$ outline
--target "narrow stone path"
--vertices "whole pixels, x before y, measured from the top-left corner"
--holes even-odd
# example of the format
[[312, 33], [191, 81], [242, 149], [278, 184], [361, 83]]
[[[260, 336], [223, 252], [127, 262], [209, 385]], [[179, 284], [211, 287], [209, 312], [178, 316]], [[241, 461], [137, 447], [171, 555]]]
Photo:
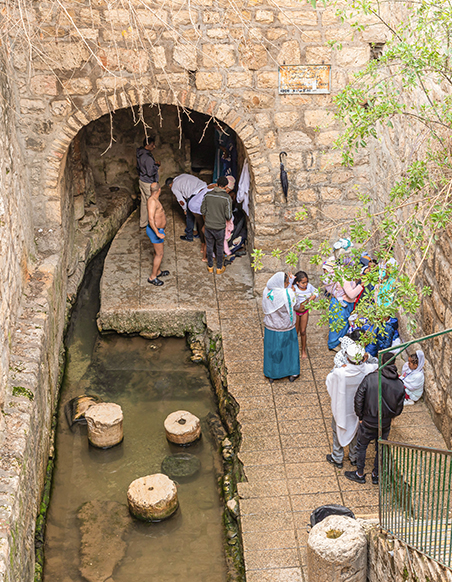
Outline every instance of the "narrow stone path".
[[[184, 228], [182, 217], [167, 194], [162, 198], [168, 217], [167, 235], [163, 268], [172, 271], [162, 288], [155, 288], [146, 282], [150, 272], [151, 245], [144, 231], [139, 229], [137, 212], [130, 217], [113, 242], [106, 260], [101, 287], [101, 319], [105, 322], [118, 320], [118, 312], [152, 317], [165, 316], [169, 332], [173, 321], [175, 333], [183, 321], [195, 312], [205, 312], [207, 327], [222, 334], [229, 391], [240, 406], [239, 421], [243, 430], [240, 455], [247, 481], [239, 484], [240, 514], [248, 582], [305, 582], [307, 526], [311, 512], [324, 503], [339, 503], [351, 508], [358, 517], [378, 517], [378, 488], [369, 481], [364, 485], [352, 483], [344, 477], [344, 471], [352, 468], [347, 459], [342, 470], [338, 470], [324, 460], [332, 445], [330, 400], [325, 387], [326, 376], [333, 367], [333, 355], [326, 348], [326, 329], [317, 326], [318, 316], [311, 315], [308, 327], [308, 359], [303, 361], [300, 378], [292, 384], [286, 378], [270, 384], [263, 375], [263, 331], [260, 299], [254, 297], [249, 257], [238, 258], [221, 276], [209, 275], [200, 255], [198, 242], [190, 243], [179, 240]], [[447, 448], [424, 403], [406, 408], [393, 424], [390, 439], [442, 448]], [[366, 471], [370, 473], [373, 461], [373, 448], [371, 444]]]

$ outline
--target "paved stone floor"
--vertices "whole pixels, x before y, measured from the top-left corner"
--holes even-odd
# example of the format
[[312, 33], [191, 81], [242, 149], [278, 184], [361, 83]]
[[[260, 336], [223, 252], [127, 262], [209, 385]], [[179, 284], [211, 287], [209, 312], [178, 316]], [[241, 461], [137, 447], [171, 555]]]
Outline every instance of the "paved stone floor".
[[[101, 310], [106, 313], [122, 308], [127, 304], [131, 309], [167, 311], [201, 310], [206, 312], [208, 326], [222, 333], [229, 389], [239, 404], [243, 439], [240, 454], [247, 480], [239, 485], [240, 511], [248, 582], [300, 582], [305, 580], [304, 567], [306, 563], [307, 526], [312, 509], [326, 503], [339, 503], [350, 507], [356, 515], [376, 517], [378, 512], [378, 488], [369, 481], [364, 485], [355, 484], [345, 479], [343, 472], [352, 468], [347, 460], [342, 470], [337, 470], [324, 460], [331, 447], [331, 409], [324, 381], [333, 365], [333, 355], [326, 349], [326, 329], [316, 326], [317, 316], [311, 315], [308, 328], [308, 360], [303, 360], [300, 378], [292, 384], [286, 379], [270, 384], [262, 374], [263, 346], [263, 330], [259, 299], [253, 296], [249, 257], [238, 258], [221, 276], [209, 275], [199, 253], [199, 242], [189, 243], [179, 240], [184, 228], [183, 219], [167, 195], [162, 199], [168, 215], [167, 236], [163, 268], [172, 271], [162, 288], [155, 288], [147, 283], [151, 262], [151, 245], [143, 230], [139, 230], [137, 212], [131, 217], [118, 234], [107, 257], [101, 291], [102, 302]], [[390, 439], [444, 448], [444, 441], [434, 425], [424, 404], [420, 403], [406, 409], [393, 424]], [[365, 469], [371, 472], [371, 462]]]

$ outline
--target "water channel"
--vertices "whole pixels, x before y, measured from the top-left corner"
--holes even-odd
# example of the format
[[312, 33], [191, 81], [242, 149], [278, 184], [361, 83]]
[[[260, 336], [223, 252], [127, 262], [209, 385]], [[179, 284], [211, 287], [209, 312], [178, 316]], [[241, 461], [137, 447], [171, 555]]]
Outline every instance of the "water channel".
[[[225, 582], [226, 572], [222, 534], [222, 509], [216, 485], [215, 454], [204, 417], [211, 411], [215, 411], [215, 404], [207, 371], [203, 366], [193, 364], [185, 340], [172, 338], [152, 340], [115, 334], [100, 336], [94, 321], [99, 307], [99, 283], [103, 262], [100, 256], [91, 266], [79, 295], [67, 337], [68, 359], [61, 393], [56, 442], [56, 463], [46, 531], [44, 582], [173, 582], [179, 578], [189, 582]], [[179, 510], [165, 522], [147, 524], [133, 520], [127, 510], [127, 488], [134, 479], [161, 471], [163, 458], [182, 451], [197, 456], [202, 466], [196, 476], [178, 482]], [[88, 445], [86, 426], [76, 425], [71, 429], [65, 417], [64, 406], [71, 398], [85, 393], [97, 395], [105, 401], [120, 404], [124, 414], [124, 441], [112, 449], [100, 451]], [[168, 414], [179, 409], [189, 410], [202, 420], [203, 438], [189, 448], [183, 449], [166, 441], [163, 422]]]

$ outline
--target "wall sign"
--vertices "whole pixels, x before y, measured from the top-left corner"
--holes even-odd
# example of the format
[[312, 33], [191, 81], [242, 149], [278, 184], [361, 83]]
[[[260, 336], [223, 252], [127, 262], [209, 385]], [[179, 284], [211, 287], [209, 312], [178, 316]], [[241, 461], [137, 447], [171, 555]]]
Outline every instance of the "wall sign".
[[279, 68], [279, 94], [326, 94], [330, 93], [331, 87], [331, 65], [281, 65]]

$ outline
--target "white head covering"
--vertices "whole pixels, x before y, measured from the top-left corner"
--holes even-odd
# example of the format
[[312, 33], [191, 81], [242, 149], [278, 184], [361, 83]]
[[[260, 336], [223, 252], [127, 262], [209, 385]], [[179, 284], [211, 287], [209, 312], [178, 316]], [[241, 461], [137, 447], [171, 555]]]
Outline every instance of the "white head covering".
[[347, 356], [350, 361], [355, 364], [360, 364], [364, 356], [365, 352], [365, 351], [362, 346], [359, 345], [355, 343], [351, 344], [349, 344], [346, 349]]
[[233, 189], [235, 185], [236, 180], [235, 179], [233, 176], [226, 176], [228, 181], [228, 188]]
[[284, 287], [285, 276], [285, 272], [278, 272], [269, 279], [263, 293], [263, 298], [262, 305], [264, 314], [267, 315], [274, 312], [285, 305], [290, 315], [292, 308], [294, 301], [294, 292], [290, 289]]
[[411, 370], [407, 361], [403, 366], [401, 378], [404, 384], [406, 392], [413, 401], [417, 401], [422, 396], [424, 387], [424, 373], [425, 357], [422, 350], [417, 350], [416, 353], [418, 360], [418, 365], [415, 370]]
[[416, 368], [416, 372], [423, 372], [423, 370], [425, 363], [425, 358], [424, 354], [422, 350], [418, 350], [417, 349], [416, 354], [418, 358], [418, 367]]
[[326, 382], [327, 390], [331, 398], [331, 407], [334, 418], [336, 422], [336, 427], [339, 444], [344, 447], [352, 441], [358, 429], [359, 420], [355, 413], [354, 406], [354, 398], [357, 389], [364, 377], [378, 368], [377, 364], [362, 363], [358, 365], [351, 365], [349, 362], [345, 367], [335, 368], [327, 377]]

